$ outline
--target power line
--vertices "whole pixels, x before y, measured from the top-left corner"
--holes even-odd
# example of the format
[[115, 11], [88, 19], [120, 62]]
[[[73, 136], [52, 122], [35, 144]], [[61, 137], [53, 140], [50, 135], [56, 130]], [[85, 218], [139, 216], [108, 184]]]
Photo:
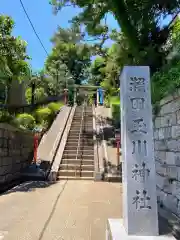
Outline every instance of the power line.
[[33, 30], [41, 45], [43, 49], [47, 55], [48, 57], [49, 55], [46, 49], [39, 36], [30, 18], [28, 14], [22, 1], [23, 0], [20, 0], [20, 3], [22, 7], [24, 12], [25, 12], [27, 18]]

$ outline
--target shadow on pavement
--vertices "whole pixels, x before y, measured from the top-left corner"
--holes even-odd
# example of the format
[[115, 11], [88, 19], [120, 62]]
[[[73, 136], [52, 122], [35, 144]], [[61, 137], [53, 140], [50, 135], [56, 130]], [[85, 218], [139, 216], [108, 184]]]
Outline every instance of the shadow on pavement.
[[29, 182], [24, 182], [3, 193], [0, 195], [4, 195], [17, 192], [30, 192], [34, 191], [38, 188], [46, 188], [57, 183], [52, 182], [42, 181], [27, 181]]

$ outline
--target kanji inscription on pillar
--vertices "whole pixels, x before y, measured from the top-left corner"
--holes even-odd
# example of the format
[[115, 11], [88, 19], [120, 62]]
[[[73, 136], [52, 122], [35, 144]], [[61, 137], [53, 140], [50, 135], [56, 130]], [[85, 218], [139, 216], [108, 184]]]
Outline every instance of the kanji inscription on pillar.
[[143, 98], [131, 98], [132, 109], [141, 110], [139, 109], [144, 109], [144, 105], [145, 99]]
[[136, 209], [151, 209], [151, 206], [149, 204], [150, 199], [151, 199], [148, 195], [146, 190], [143, 190], [142, 193], [140, 191], [136, 190], [136, 193], [134, 197], [133, 196], [133, 200], [132, 204], [135, 204]]
[[130, 77], [130, 88], [129, 86], [130, 91], [132, 91], [145, 92], [145, 78], [141, 77]]
[[120, 78], [121, 102], [121, 123], [122, 137], [121, 142], [122, 146], [123, 178], [123, 210], [124, 226], [128, 235], [134, 235], [155, 236], [159, 235], [157, 207], [156, 182], [155, 164], [154, 157], [153, 133], [152, 116], [151, 96], [150, 91], [150, 78], [149, 67], [143, 66], [135, 67], [125, 66]]
[[140, 132], [141, 133], [145, 133], [145, 134], [147, 133], [146, 126], [146, 125], [143, 118], [141, 117], [142, 118], [133, 119], [132, 122], [132, 129], [130, 130], [132, 133], [136, 133]]
[[137, 181], [142, 181], [143, 183], [148, 180], [149, 175], [150, 173], [150, 169], [145, 165], [147, 165], [144, 161], [141, 165], [135, 164], [132, 171], [132, 178], [133, 178]]
[[147, 141], [145, 140], [135, 140], [137, 141], [132, 141], [132, 145], [133, 151], [132, 149], [132, 154], [143, 154], [141, 155], [147, 156]]

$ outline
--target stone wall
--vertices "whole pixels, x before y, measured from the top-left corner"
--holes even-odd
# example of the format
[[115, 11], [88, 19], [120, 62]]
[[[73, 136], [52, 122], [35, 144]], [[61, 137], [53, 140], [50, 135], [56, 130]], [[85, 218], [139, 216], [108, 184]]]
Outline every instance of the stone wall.
[[176, 214], [176, 216], [180, 217], [180, 90], [178, 92], [161, 100], [160, 105], [160, 110], [158, 114], [154, 119], [154, 137], [155, 159], [156, 163], [157, 183], [157, 189], [158, 201], [163, 208], [172, 213]]
[[22, 132], [8, 125], [4, 124], [0, 124], [0, 189], [3, 189], [3, 187], [12, 181], [19, 178], [20, 176], [20, 172], [30, 164], [32, 160], [31, 156], [33, 149], [33, 138], [32, 134]]

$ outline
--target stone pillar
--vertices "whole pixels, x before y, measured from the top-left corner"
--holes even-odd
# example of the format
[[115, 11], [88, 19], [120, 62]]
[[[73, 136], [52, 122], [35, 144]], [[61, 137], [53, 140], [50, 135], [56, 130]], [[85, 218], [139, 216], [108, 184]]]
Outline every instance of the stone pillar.
[[157, 203], [156, 186], [156, 178], [154, 154], [153, 134], [152, 113], [150, 86], [150, 76], [149, 67], [145, 66], [125, 66], [120, 78], [121, 104], [121, 129], [122, 159], [123, 189], [123, 220], [119, 219], [108, 219], [107, 230], [110, 236], [107, 236], [107, 240], [112, 239], [117, 239], [128, 240], [132, 239], [143, 240], [157, 239], [161, 240], [170, 239], [175, 239], [173, 236], [159, 235]]
[[126, 66], [123, 70], [122, 74], [120, 78], [121, 84], [121, 118], [122, 140], [123, 174], [124, 174], [123, 179], [124, 197], [123, 195], [124, 225], [125, 229], [128, 235], [156, 236], [159, 234], [158, 221], [157, 206], [156, 183], [153, 137], [152, 112], [150, 88], [150, 78], [149, 67], [130, 67]]

